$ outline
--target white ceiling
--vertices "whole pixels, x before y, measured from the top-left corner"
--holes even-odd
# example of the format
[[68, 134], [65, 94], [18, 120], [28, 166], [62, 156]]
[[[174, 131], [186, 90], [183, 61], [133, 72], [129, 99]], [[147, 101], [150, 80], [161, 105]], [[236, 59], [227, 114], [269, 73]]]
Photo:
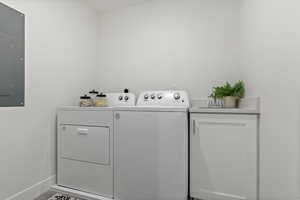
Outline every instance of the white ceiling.
[[118, 8], [124, 7], [137, 4], [143, 3], [150, 0], [89, 0], [89, 1], [92, 5], [94, 7], [99, 11], [101, 12], [104, 11], [112, 10]]

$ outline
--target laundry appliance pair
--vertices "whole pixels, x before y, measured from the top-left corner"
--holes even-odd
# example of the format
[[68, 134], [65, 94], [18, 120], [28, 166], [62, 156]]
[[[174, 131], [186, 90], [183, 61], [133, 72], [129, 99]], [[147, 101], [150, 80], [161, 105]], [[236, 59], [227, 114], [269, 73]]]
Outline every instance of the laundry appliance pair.
[[[119, 93], [108, 94], [109, 103], [110, 107], [98, 108], [94, 107], [84, 108], [73, 106], [62, 107], [58, 109], [57, 180], [56, 189], [73, 193], [90, 198], [101, 199], [134, 200], [186, 200], [188, 195], [188, 118], [189, 98], [186, 91], [173, 91], [146, 91], [141, 93], [136, 101], [135, 95]], [[124, 94], [128, 97], [125, 102]]]

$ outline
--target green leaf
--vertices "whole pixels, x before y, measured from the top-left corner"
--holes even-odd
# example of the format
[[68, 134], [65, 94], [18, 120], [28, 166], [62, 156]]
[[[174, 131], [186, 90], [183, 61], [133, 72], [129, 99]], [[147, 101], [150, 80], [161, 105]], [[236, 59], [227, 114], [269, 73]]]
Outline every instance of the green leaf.
[[238, 81], [238, 82], [233, 85], [233, 86], [228, 82], [226, 82], [226, 84], [222, 86], [217, 87], [213, 87], [213, 91], [210, 97], [217, 98], [222, 98], [228, 96], [232, 96], [240, 98], [243, 98], [245, 95], [245, 85], [243, 81]]

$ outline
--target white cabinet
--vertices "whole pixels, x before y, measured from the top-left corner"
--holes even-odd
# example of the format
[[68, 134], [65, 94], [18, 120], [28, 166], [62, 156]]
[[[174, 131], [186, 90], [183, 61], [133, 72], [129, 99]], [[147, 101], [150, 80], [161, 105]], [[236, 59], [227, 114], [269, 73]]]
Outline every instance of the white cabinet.
[[190, 140], [190, 193], [191, 197], [199, 199], [208, 200], [258, 200], [258, 115], [236, 114], [214, 114], [192, 113], [190, 122], [191, 127]]

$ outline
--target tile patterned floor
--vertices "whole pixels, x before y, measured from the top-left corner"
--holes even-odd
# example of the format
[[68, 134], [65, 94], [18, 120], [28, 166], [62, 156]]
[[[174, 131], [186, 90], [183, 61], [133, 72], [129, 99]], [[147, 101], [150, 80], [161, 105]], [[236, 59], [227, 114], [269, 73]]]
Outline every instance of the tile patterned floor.
[[[33, 200], [47, 200], [51, 197], [57, 193], [58, 192], [53, 191], [49, 191], [41, 195], [35, 199]], [[76, 200], [89, 200], [87, 199], [78, 198], [77, 196]], [[197, 199], [190, 199], [193, 200], [199, 200]]]

